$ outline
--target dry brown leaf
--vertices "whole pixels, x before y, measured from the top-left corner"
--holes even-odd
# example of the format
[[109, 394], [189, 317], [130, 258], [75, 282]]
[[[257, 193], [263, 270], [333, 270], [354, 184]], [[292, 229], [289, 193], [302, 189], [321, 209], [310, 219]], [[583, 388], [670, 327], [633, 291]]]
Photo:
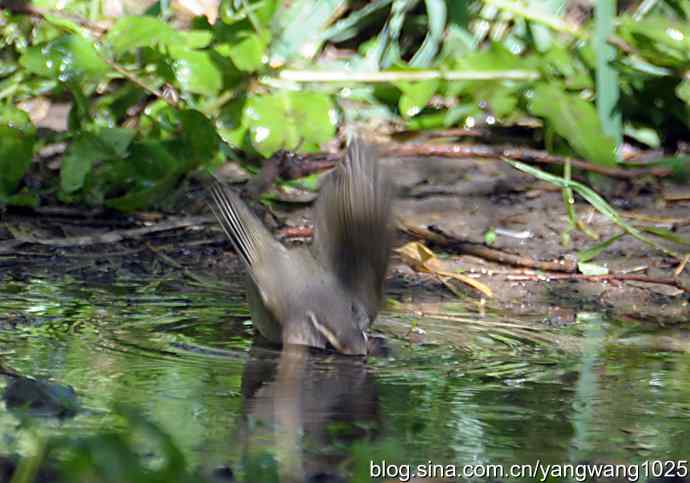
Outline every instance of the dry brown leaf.
[[453, 272], [449, 272], [442, 270], [442, 265], [440, 261], [432, 251], [420, 242], [414, 240], [395, 250], [399, 254], [405, 263], [418, 272], [430, 273], [438, 276], [441, 282], [455, 294], [459, 295], [456, 289], [450, 284], [449, 280], [454, 279], [472, 287], [481, 292], [488, 297], [493, 297], [493, 293], [489, 287], [477, 280], [462, 274]]

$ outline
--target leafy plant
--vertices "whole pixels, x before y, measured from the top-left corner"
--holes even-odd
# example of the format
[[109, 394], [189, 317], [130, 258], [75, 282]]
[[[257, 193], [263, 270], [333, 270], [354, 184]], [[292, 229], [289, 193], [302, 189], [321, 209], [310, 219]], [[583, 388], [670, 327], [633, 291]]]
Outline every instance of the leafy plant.
[[[41, 147], [56, 141], [69, 145], [59, 164], [59, 176], [42, 176], [41, 195], [55, 193], [62, 202], [107, 206], [129, 212], [161, 202], [191, 170], [219, 162], [230, 147], [251, 157], [267, 158], [280, 149], [314, 151], [335, 136], [339, 122], [385, 115], [388, 121], [412, 130], [498, 122], [508, 125], [532, 117], [544, 123], [547, 148], [609, 166], [617, 163], [616, 150], [622, 133], [650, 146], [667, 145], [690, 135], [689, 39], [687, 2], [667, 0], [616, 16], [606, 1], [597, 7], [595, 21], [575, 24], [564, 15], [566, 4], [563, 0], [518, 2], [510, 0], [457, 2], [449, 0], [382, 0], [352, 4], [342, 1], [222, 0], [216, 18], [200, 16], [181, 24], [162, 1], [141, 15], [126, 15], [113, 22], [100, 22], [91, 2], [72, 0], [60, 12], [18, 8], [0, 11], [0, 134], [0, 204], [38, 204], [38, 191], [26, 189], [21, 182]], [[39, 118], [28, 106], [37, 99], [71, 104], [67, 131], [43, 133], [22, 109]]]

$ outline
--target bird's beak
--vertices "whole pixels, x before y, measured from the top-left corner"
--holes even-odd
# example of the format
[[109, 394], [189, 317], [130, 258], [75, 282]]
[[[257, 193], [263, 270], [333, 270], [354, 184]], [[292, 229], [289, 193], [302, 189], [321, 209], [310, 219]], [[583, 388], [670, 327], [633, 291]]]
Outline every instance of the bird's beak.
[[356, 341], [352, 346], [344, 344], [338, 338], [329, 328], [319, 322], [313, 313], [309, 312], [308, 317], [313, 327], [327, 340], [329, 344], [339, 352], [348, 355], [367, 355], [367, 336], [365, 332], [361, 330], [361, 339]]

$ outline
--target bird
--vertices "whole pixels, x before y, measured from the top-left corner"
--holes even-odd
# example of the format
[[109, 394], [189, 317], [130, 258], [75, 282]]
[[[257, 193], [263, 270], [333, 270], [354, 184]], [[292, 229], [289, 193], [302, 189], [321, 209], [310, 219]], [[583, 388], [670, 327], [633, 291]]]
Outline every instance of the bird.
[[210, 183], [211, 209], [246, 269], [247, 299], [254, 326], [263, 337], [273, 344], [308, 346], [320, 349], [330, 349], [348, 355], [367, 355], [367, 330], [377, 317], [383, 298], [384, 284], [393, 242], [392, 213], [392, 184], [380, 165], [377, 148], [354, 134], [349, 140], [345, 156], [325, 178], [313, 209], [314, 229], [311, 245], [288, 248], [277, 240], [234, 191], [216, 178]]

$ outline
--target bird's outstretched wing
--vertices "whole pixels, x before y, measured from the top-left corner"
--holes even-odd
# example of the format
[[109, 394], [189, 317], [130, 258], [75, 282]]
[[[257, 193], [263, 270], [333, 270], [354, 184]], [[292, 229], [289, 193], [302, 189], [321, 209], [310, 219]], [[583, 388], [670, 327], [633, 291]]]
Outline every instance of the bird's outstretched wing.
[[350, 141], [345, 158], [329, 176], [323, 186], [316, 206], [314, 242], [313, 248], [315, 256], [326, 269], [334, 272], [340, 281], [364, 306], [371, 321], [376, 317], [382, 297], [384, 277], [388, 266], [392, 242], [391, 209], [392, 191], [390, 182], [382, 171], [375, 148], [358, 137], [353, 137]]

